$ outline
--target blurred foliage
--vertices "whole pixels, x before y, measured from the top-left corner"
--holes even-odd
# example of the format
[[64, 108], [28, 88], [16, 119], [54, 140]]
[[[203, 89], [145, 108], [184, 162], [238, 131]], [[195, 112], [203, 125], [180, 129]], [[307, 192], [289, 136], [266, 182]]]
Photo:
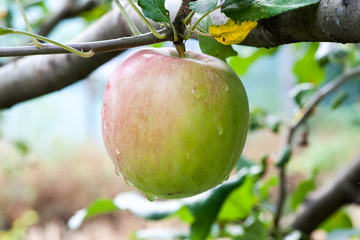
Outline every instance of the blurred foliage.
[[315, 58], [315, 55], [317, 51], [319, 44], [320, 43], [309, 43], [307, 44], [301, 44], [301, 46], [297, 52], [297, 54], [299, 54], [298, 60], [295, 64], [293, 70], [295, 74], [297, 77], [297, 82], [300, 83], [308, 82], [312, 83], [316, 85], [320, 84], [323, 80], [325, 75], [324, 74], [324, 70], [320, 67]]
[[37, 224], [39, 220], [39, 217], [37, 213], [33, 210], [27, 210], [23, 212], [19, 218], [15, 220], [11, 229], [7, 231], [0, 231], [0, 240], [21, 240], [25, 239], [27, 229], [30, 226]]
[[235, 50], [237, 51], [237, 55], [233, 57], [229, 58], [228, 62], [238, 75], [244, 75], [249, 68], [249, 66], [262, 57], [272, 56], [275, 52], [277, 52], [278, 48], [269, 48], [271, 49], [262, 48], [256, 49], [258, 48], [243, 47], [235, 46]]
[[255, 130], [267, 128], [275, 133], [278, 133], [280, 129], [281, 124], [281, 120], [277, 117], [269, 114], [265, 109], [259, 107], [255, 107], [250, 110], [249, 130]]
[[340, 209], [319, 226], [319, 228], [328, 232], [338, 229], [348, 229], [353, 227], [353, 225], [351, 219], [348, 214], [344, 209]]
[[304, 201], [308, 193], [314, 190], [315, 190], [316, 186], [315, 178], [316, 176], [316, 171], [314, 171], [314, 172], [310, 178], [302, 181], [298, 184], [297, 188], [294, 193], [290, 196], [291, 206], [292, 210], [296, 210], [299, 205]]
[[315, 89], [314, 84], [310, 83], [302, 83], [295, 85], [293, 89], [291, 89], [289, 93], [291, 97], [292, 97], [299, 108], [302, 108], [307, 101], [308, 103], [308, 101], [315, 91]]
[[89, 24], [90, 23], [98, 19], [110, 10], [111, 10], [112, 6], [112, 0], [102, 0], [100, 4], [98, 6], [93, 9], [89, 11], [85, 11], [80, 13], [79, 16], [86, 20]]
[[[110, 200], [95, 201], [89, 207], [78, 212], [70, 219], [68, 224], [71, 229], [75, 229], [81, 226], [82, 223], [89, 215], [90, 210], [92, 216], [106, 213], [112, 210], [127, 210], [132, 212], [136, 215], [151, 220], [156, 220], [166, 218], [172, 216], [176, 216], [185, 222], [190, 224], [190, 229], [189, 238], [196, 240], [204, 239], [211, 233], [214, 222], [223, 223], [238, 220], [244, 220], [251, 221], [248, 226], [251, 232], [255, 225], [261, 225], [259, 220], [251, 216], [253, 207], [258, 204], [258, 199], [255, 195], [253, 187], [254, 183], [258, 181], [261, 172], [261, 167], [255, 165], [249, 168], [244, 167], [235, 175], [227, 181], [215, 188], [197, 196], [180, 200], [174, 200], [150, 202], [144, 197], [134, 193], [127, 193], [119, 194], [113, 201], [113, 205]], [[112, 209], [112, 205], [117, 207]]]

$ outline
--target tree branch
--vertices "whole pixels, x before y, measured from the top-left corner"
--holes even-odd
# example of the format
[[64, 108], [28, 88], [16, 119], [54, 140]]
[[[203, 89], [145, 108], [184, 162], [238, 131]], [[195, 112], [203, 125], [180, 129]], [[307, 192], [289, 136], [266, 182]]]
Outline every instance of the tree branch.
[[309, 234], [319, 226], [320, 224], [341, 207], [346, 204], [353, 203], [357, 203], [360, 197], [360, 189], [359, 185], [360, 181], [360, 154], [351, 165], [336, 178], [315, 192], [310, 195], [300, 207], [295, 220], [292, 226], [297, 229], [307, 234]]
[[313, 5], [284, 13], [275, 17], [259, 21], [258, 27], [251, 32], [242, 44], [245, 45], [259, 47], [273, 47], [285, 44], [300, 42], [329, 42], [352, 43], [360, 43], [360, 31], [357, 30], [360, 25], [360, 6], [358, 1], [330, 0], [321, 0], [319, 4]]

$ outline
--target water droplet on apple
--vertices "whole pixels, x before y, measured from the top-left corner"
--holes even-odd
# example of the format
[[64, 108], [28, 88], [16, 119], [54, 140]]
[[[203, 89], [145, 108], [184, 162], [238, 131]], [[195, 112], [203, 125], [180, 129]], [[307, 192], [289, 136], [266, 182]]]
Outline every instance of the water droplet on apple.
[[199, 99], [200, 99], [202, 94], [201, 91], [197, 90], [198, 89], [193, 89], [191, 92], [194, 97], [194, 98]]
[[115, 173], [117, 176], [121, 176], [121, 174], [119, 170], [115, 167]]
[[120, 155], [120, 151], [116, 145], [115, 150], [116, 155], [120, 156], [118, 155]]
[[125, 177], [124, 178], [124, 179], [124, 180], [127, 185], [132, 186], [134, 185], [129, 181], [130, 180]]
[[106, 117], [106, 112], [105, 108], [106, 106], [105, 103], [102, 109], [101, 115], [103, 119]]
[[153, 194], [147, 193], [145, 194], [148, 200], [151, 201], [151, 202], [156, 200], [158, 198]]
[[113, 141], [115, 144], [114, 143], [115, 147], [115, 153], [118, 157], [121, 153], [120, 148], [119, 148], [117, 143], [115, 139]]
[[217, 131], [218, 135], [222, 135], [223, 133], [223, 128], [222, 124], [218, 124], [217, 127]]
[[225, 91], [229, 91], [229, 87], [227, 83], [225, 81], [224, 83], [224, 87]]

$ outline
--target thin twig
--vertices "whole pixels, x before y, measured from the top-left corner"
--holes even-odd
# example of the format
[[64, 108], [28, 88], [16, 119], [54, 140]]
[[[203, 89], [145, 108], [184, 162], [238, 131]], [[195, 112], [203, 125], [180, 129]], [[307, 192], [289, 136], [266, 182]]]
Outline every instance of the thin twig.
[[[293, 139], [294, 134], [298, 127], [307, 120], [308, 117], [310, 117], [313, 109], [323, 98], [327, 96], [341, 86], [342, 84], [356, 76], [360, 75], [360, 66], [359, 66], [344, 73], [332, 81], [326, 84], [317, 91], [303, 108], [299, 112], [292, 121], [289, 127], [289, 131], [287, 137], [285, 146], [291, 146]], [[279, 167], [280, 184], [279, 197], [277, 202], [274, 220], [274, 227], [276, 233], [279, 226], [280, 220], [282, 216], [283, 207], [285, 202], [287, 193], [286, 188], [286, 164]]]
[[[91, 50], [95, 53], [99, 53], [115, 51], [141, 46], [162, 42], [167, 41], [172, 41], [173, 36], [171, 28], [167, 28], [159, 31], [160, 34], [164, 34], [167, 36], [163, 39], [159, 39], [155, 37], [152, 33], [148, 33], [136, 36], [128, 37], [124, 37], [116, 39], [107, 40], [92, 42], [77, 43], [67, 44], [69, 46], [80, 51], [84, 51], [86, 52]], [[69, 53], [68, 51], [60, 47], [56, 46], [52, 44], [44, 44], [42, 50], [32, 46], [8, 47], [0, 48], [0, 57], [9, 57], [22, 56], [35, 55], [56, 54], [60, 54]]]

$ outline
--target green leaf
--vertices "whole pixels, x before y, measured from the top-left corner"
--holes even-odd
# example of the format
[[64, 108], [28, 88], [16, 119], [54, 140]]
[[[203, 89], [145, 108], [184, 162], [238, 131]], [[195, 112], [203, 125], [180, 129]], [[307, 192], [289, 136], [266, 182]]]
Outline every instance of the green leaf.
[[[113, 201], [106, 199], [102, 199], [96, 201], [87, 208], [79, 211], [69, 220], [68, 225], [70, 229], [76, 229], [81, 226], [82, 222], [87, 218], [103, 213], [120, 210], [128, 210], [139, 217], [151, 220], [157, 220], [172, 216], [177, 216], [184, 221], [191, 224], [191, 240], [203, 240], [209, 233], [211, 226], [215, 220], [225, 200], [231, 192], [243, 184], [247, 175], [251, 174], [257, 176], [260, 170], [257, 165], [249, 169], [247, 168], [239, 172], [229, 180], [223, 183], [217, 187], [202, 194], [193, 197], [176, 200], [159, 201], [151, 202], [138, 193], [130, 192], [118, 194]], [[104, 204], [106, 206], [96, 206]]]
[[276, 164], [277, 167], [285, 166], [290, 160], [292, 154], [292, 150], [290, 145], [286, 145], [281, 154], [279, 159]]
[[85, 217], [85, 219], [99, 215], [104, 214], [110, 213], [111, 212], [118, 211], [118, 209], [111, 199], [96, 199], [87, 209], [87, 213]]
[[319, 227], [319, 228], [328, 232], [341, 228], [345, 229], [350, 228], [354, 227], [353, 226], [351, 219], [347, 213], [347, 212], [342, 209], [341, 209], [335, 213], [322, 224]]
[[91, 203], [86, 209], [82, 209], [78, 211], [72, 216], [68, 222], [68, 227], [73, 230], [77, 229], [82, 225], [83, 221], [91, 217], [97, 216], [97, 215], [109, 213], [114, 211], [118, 211], [118, 209], [111, 199], [100, 198]]
[[195, 220], [191, 227], [190, 240], [201, 240], [206, 239], [209, 233], [211, 226], [216, 218], [220, 210], [223, 203], [232, 191], [243, 184], [247, 175], [247, 170], [243, 171], [239, 171], [236, 176], [227, 182], [220, 185], [213, 190], [206, 193], [208, 196], [204, 195], [204, 197], [202, 200], [186, 204], [194, 216]]
[[[316, 85], [320, 83], [324, 78], [324, 71], [319, 65], [315, 58], [315, 55], [318, 48], [319, 43], [311, 43], [305, 53], [300, 59], [294, 66], [293, 70], [298, 79], [297, 82], [299, 83], [303, 83], [308, 82], [313, 83]], [[304, 49], [301, 48], [300, 50], [302, 53]]]
[[305, 1], [301, 0], [271, 0], [273, 1], [265, 0], [226, 0], [222, 5], [222, 12], [228, 17], [234, 20], [243, 21], [255, 21], [266, 18], [272, 17], [280, 14], [284, 12], [296, 9], [317, 3], [321, 0], [309, 0]]
[[305, 180], [300, 183], [299, 184], [295, 192], [292, 194], [291, 199], [291, 208], [294, 210], [296, 210], [298, 206], [302, 203], [308, 194], [310, 192], [315, 189], [316, 186], [315, 181], [315, 174], [313, 174], [313, 176], [309, 179]]
[[294, 88], [290, 90], [289, 95], [293, 98], [295, 102], [299, 107], [300, 108], [302, 108], [304, 105], [313, 94], [315, 90], [314, 84], [310, 83], [299, 83], [301, 84], [297, 84]]
[[226, 62], [226, 58], [237, 55], [237, 52], [233, 50], [232, 46], [228, 45], [224, 45], [220, 43], [213, 38], [209, 37], [199, 36], [199, 42], [200, 48], [202, 52], [207, 54], [218, 58]]
[[254, 166], [255, 164], [254, 162], [248, 159], [243, 156], [241, 156], [236, 164], [236, 166], [235, 166], [237, 171], [238, 171], [244, 168], [248, 168]]
[[267, 48], [262, 48], [258, 49], [255, 49], [250, 55], [248, 54], [245, 55], [239, 50], [238, 56], [232, 57], [229, 59], [229, 63], [231, 67], [235, 70], [236, 73], [240, 75], [244, 75], [249, 68], [249, 66], [261, 57], [266, 55], [270, 55], [276, 52], [277, 48], [265, 49]]
[[238, 238], [235, 239], [239, 240], [262, 240], [269, 239], [269, 230], [267, 225], [266, 225], [258, 219], [252, 216], [251, 215], [244, 223], [244, 227], [243, 225], [244, 230], [244, 234]]
[[217, 6], [218, 0], [198, 0], [195, 2], [190, 2], [190, 9], [191, 9], [198, 13], [206, 13], [212, 10]]
[[13, 31], [14, 30], [10, 28], [6, 28], [0, 27], [0, 37], [2, 35], [6, 35], [12, 33]]
[[87, 22], [91, 22], [98, 19], [102, 16], [107, 12], [111, 10], [112, 6], [111, 1], [100, 4], [98, 7], [96, 7], [89, 11], [84, 11], [79, 14], [79, 16], [83, 17]]
[[259, 107], [254, 107], [256, 108], [252, 108], [250, 112], [249, 123], [249, 129], [251, 130], [255, 130], [260, 129], [265, 127], [265, 123], [267, 114], [265, 110], [264, 109]]
[[138, 0], [138, 4], [142, 9], [143, 12], [146, 17], [151, 19], [155, 21], [156, 22], [170, 22], [170, 19], [169, 12], [165, 7], [165, 0]]
[[218, 220], [223, 221], [234, 221], [243, 219], [247, 217], [251, 212], [254, 206], [257, 202], [257, 200], [253, 193], [254, 184], [254, 180], [248, 176], [243, 184], [231, 193], [224, 203], [219, 213]]
[[279, 184], [279, 177], [277, 176], [270, 176], [265, 182], [261, 183], [260, 184], [259, 188], [259, 192], [261, 200], [268, 200], [270, 193], [271, 189]]

